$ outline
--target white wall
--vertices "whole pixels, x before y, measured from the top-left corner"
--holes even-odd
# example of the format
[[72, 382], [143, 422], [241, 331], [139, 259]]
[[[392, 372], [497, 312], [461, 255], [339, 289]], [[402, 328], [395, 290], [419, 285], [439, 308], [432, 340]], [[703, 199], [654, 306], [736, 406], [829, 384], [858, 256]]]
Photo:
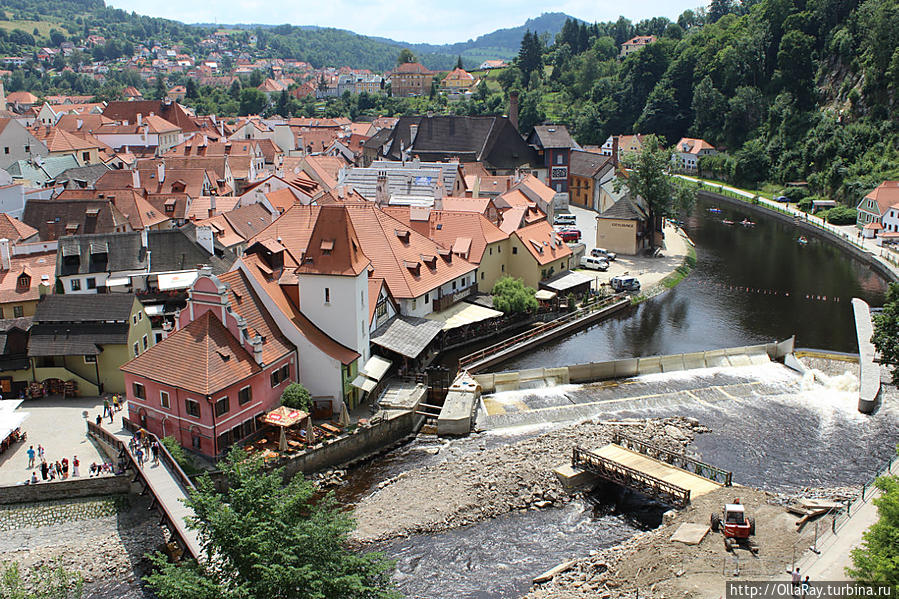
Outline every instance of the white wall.
[[20, 219], [23, 213], [25, 204], [25, 187], [21, 184], [14, 184], [0, 188], [0, 212], [6, 213], [16, 218]]
[[[368, 292], [367, 270], [356, 276], [299, 275], [298, 280], [301, 310], [304, 315], [335, 340], [361, 354], [363, 365], [370, 355]], [[329, 301], [325, 302], [327, 288]]]

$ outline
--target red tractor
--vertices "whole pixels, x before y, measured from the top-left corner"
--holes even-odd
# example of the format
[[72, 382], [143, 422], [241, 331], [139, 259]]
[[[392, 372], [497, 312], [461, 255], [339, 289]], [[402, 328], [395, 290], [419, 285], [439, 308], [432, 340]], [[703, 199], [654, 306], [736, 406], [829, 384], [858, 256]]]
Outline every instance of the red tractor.
[[711, 530], [714, 532], [723, 531], [725, 547], [729, 552], [738, 544], [747, 546], [754, 554], [759, 550], [750, 542], [750, 536], [755, 536], [755, 520], [751, 517], [746, 517], [745, 508], [738, 499], [732, 504], [725, 504], [722, 515], [714, 512], [711, 516]]

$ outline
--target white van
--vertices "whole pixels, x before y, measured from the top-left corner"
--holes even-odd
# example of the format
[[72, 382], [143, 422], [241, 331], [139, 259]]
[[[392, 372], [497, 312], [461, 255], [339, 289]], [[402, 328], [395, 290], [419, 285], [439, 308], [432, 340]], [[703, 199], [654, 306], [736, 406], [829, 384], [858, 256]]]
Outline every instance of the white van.
[[602, 271], [607, 271], [609, 267], [609, 264], [607, 260], [590, 256], [585, 256], [581, 258], [580, 264], [583, 268], [592, 269]]
[[559, 214], [554, 216], [554, 225], [577, 225], [576, 217], [574, 214]]

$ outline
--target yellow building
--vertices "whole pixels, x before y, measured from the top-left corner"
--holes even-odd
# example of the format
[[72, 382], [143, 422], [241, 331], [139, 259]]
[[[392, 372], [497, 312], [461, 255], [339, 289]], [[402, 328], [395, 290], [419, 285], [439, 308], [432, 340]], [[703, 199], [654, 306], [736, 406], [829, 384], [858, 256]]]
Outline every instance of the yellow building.
[[536, 289], [542, 280], [569, 269], [572, 253], [568, 245], [561, 240], [547, 221], [543, 220], [513, 231], [509, 239], [509, 249], [508, 274], [513, 277], [522, 279], [525, 284]]
[[105, 294], [57, 295], [47, 296], [38, 303], [31, 328], [28, 353], [31, 363], [31, 380], [41, 383], [49, 381], [73, 381], [77, 386], [78, 394], [84, 396], [97, 395], [104, 392], [124, 393], [124, 379], [119, 367], [153, 346], [150, 320], [135, 295], [120, 293]]
[[42, 296], [53, 292], [56, 279], [56, 251], [21, 255], [17, 256], [10, 255], [17, 250], [8, 240], [0, 239], [0, 318], [8, 319], [32, 316], [35, 312], [35, 307]]
[[621, 254], [636, 255], [640, 250], [649, 245], [649, 240], [646, 234], [646, 217], [626, 196], [616, 202], [612, 207], [597, 216], [596, 246]]

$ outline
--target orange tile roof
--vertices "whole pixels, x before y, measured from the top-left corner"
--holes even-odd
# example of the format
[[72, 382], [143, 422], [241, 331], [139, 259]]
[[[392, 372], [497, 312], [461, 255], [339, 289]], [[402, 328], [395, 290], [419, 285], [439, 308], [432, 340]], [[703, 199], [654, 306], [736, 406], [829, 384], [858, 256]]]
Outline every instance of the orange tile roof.
[[335, 204], [321, 206], [300, 265], [296, 270], [298, 274], [302, 273], [357, 276], [372, 263], [363, 253], [361, 245], [347, 212], [342, 205]]
[[23, 222], [5, 213], [0, 213], [0, 239], [4, 238], [9, 240], [12, 243], [38, 235], [38, 230]]
[[694, 138], [681, 138], [675, 146], [675, 152], [684, 152], [684, 145], [688, 146], [687, 147], [686, 153], [697, 154], [702, 150], [715, 150], [715, 147], [702, 139]]
[[890, 208], [899, 202], [899, 181], [885, 181], [864, 197], [867, 199], [874, 200], [878, 206], [881, 216], [885, 215]]
[[326, 334], [300, 312], [296, 305], [290, 300], [279, 282], [279, 277], [274, 276], [257, 255], [252, 254], [242, 257], [246, 274], [252, 277], [272, 300], [276, 308], [281, 311], [284, 316], [289, 319], [301, 334], [322, 352], [345, 365], [349, 364], [360, 357], [359, 353], [341, 344]]
[[527, 174], [519, 184], [514, 187], [517, 189], [526, 189], [532, 192], [545, 202], [551, 205], [555, 196], [555, 191], [546, 185], [535, 176], [531, 174]]
[[491, 199], [481, 197], [477, 198], [457, 197], [444, 197], [442, 200], [443, 210], [461, 212], [473, 212], [485, 214], [490, 204]]
[[[475, 265], [458, 257], [447, 255], [445, 249], [378, 208], [370, 202], [348, 202], [337, 206], [339, 210], [344, 210], [358, 239], [362, 253], [370, 259], [374, 270], [373, 276], [384, 278], [393, 298], [415, 298], [475, 269]], [[321, 210], [322, 206], [306, 206], [297, 204], [288, 210], [274, 223], [251, 241], [281, 238], [281, 242], [295, 259], [303, 256], [310, 244], [312, 233]]]
[[484, 252], [489, 244], [507, 239], [508, 235], [488, 220], [483, 214], [476, 212], [459, 212], [444, 210], [430, 210], [427, 220], [413, 219], [412, 213], [415, 207], [402, 206], [386, 207], [384, 211], [421, 234], [436, 242], [444, 248], [456, 251], [458, 239], [466, 239], [468, 243], [465, 251], [458, 252], [467, 260], [475, 264], [480, 264]]
[[264, 340], [262, 346], [262, 359], [265, 364], [271, 364], [293, 351], [294, 347], [283, 335], [257, 294], [252, 288], [244, 273], [238, 269], [220, 275], [219, 279], [228, 286], [228, 296], [232, 309], [246, 321], [248, 332], [251, 338], [255, 335], [260, 335]]
[[[51, 292], [55, 288], [56, 276], [56, 251], [53, 252], [15, 256], [10, 258], [10, 269], [6, 271], [0, 271], [0, 303], [7, 303], [36, 300], [40, 298], [39, 289], [43, 276], [47, 277], [46, 282]], [[30, 281], [28, 287], [18, 288], [18, 277], [24, 272], [30, 276]]]
[[[208, 219], [212, 201], [212, 196], [198, 196], [193, 198], [185, 217], [190, 220], [199, 220]], [[216, 208], [215, 214], [221, 214], [233, 210], [240, 198], [233, 196], [215, 196]]]
[[60, 200], [87, 200], [91, 199], [106, 200], [112, 203], [116, 208], [128, 221], [133, 230], [141, 230], [147, 226], [153, 227], [170, 219], [165, 213], [161, 212], [138, 191], [128, 188], [126, 189], [74, 189], [62, 191], [55, 199]]
[[251, 355], [213, 313], [210, 309], [198, 318], [121, 367], [122, 371], [185, 390], [204, 395], [213, 394], [262, 371]]
[[85, 139], [68, 132], [63, 129], [46, 127], [35, 127], [30, 129], [31, 133], [45, 144], [50, 152], [76, 152], [82, 150], [87, 150], [101, 147], [101, 143], [89, 136]]
[[276, 210], [283, 213], [299, 201], [294, 192], [289, 188], [283, 188], [266, 194], [265, 195], [266, 198]]
[[373, 277], [369, 277], [368, 282], [369, 314], [369, 323], [371, 323], [373, 319], [377, 308], [378, 300], [380, 296], [380, 292], [385, 283], [384, 279]]
[[541, 266], [573, 254], [566, 243], [562, 242], [549, 223], [545, 220], [526, 226], [513, 232]]

